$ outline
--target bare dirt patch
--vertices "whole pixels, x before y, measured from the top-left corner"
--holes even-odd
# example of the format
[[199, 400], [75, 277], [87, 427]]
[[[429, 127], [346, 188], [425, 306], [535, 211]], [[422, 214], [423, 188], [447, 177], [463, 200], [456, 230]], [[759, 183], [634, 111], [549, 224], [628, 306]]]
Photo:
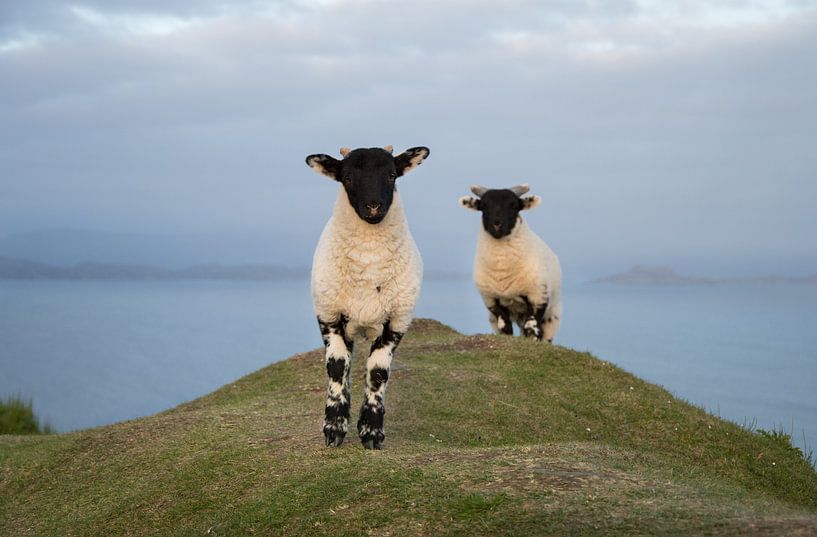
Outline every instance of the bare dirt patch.
[[817, 535], [817, 517], [811, 516], [802, 516], [804, 517], [784, 518], [776, 517], [757, 520], [749, 522], [746, 526], [740, 526], [735, 528], [735, 534], [756, 536], [763, 537], [776, 537], [780, 536], [797, 537], [812, 537]]
[[602, 482], [609, 486], [635, 487], [643, 485], [643, 481], [631, 475], [609, 468], [603, 468], [592, 462], [589, 452], [583, 455], [581, 447], [571, 446], [542, 445], [533, 447], [456, 450], [427, 453], [410, 461], [419, 466], [429, 466], [455, 480], [464, 488], [482, 492], [503, 492], [508, 494], [553, 493], [599, 486]]

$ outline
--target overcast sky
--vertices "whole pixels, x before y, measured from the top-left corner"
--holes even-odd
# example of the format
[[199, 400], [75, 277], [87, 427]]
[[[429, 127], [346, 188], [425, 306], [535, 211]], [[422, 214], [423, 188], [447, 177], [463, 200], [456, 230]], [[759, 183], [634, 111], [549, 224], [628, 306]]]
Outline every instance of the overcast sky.
[[[817, 273], [817, 3], [811, 1], [753, 0], [663, 2], [658, 0], [510, 2], [286, 1], [282, 2], [58, 1], [4, 0], [0, 5], [0, 239], [0, 247], [55, 234], [25, 235], [44, 230], [82, 230], [124, 243], [136, 236], [198, 250], [188, 258], [158, 259], [157, 250], [129, 248], [131, 255], [146, 262], [241, 261], [306, 266], [339, 187], [305, 167], [304, 156], [318, 151], [337, 155], [340, 146], [429, 146], [432, 154], [425, 164], [398, 182], [412, 228], [429, 269], [469, 271], [479, 224], [478, 215], [459, 208], [456, 201], [474, 182], [497, 187], [527, 182], [546, 202], [526, 215], [530, 224], [559, 254], [566, 269], [592, 277], [637, 263], [669, 264], [690, 273], [715, 274]], [[118, 254], [102, 249], [74, 254], [103, 261]], [[53, 248], [70, 254], [70, 240]]]

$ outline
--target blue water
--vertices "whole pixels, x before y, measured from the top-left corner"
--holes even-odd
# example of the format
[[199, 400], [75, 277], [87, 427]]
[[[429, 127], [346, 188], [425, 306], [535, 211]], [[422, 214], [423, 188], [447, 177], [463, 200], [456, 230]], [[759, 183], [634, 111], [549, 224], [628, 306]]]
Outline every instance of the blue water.
[[[0, 281], [0, 396], [15, 394], [33, 398], [36, 413], [62, 431], [90, 427], [154, 413], [201, 395], [272, 362], [322, 345], [311, 309], [308, 282], [122, 282]], [[800, 447], [817, 448], [817, 287], [797, 286], [622, 287], [585, 284], [564, 289], [564, 321], [555, 342], [581, 350], [588, 350], [726, 419], [767, 429], [782, 426]], [[465, 333], [485, 332], [488, 327], [486, 312], [473, 286], [467, 281], [426, 281], [416, 315], [435, 318]]]

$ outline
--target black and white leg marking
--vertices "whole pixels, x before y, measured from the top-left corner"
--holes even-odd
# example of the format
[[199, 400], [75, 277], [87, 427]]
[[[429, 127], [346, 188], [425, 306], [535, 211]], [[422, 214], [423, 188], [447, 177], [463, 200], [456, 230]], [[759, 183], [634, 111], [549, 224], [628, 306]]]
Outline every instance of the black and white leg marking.
[[323, 429], [327, 446], [340, 446], [347, 434], [350, 411], [350, 376], [353, 345], [353, 340], [346, 335], [346, 325], [349, 319], [341, 314], [336, 321], [327, 322], [318, 317], [318, 322], [326, 349], [325, 364], [329, 379]]
[[506, 307], [501, 305], [498, 299], [494, 299], [493, 305], [488, 308], [491, 315], [491, 324], [494, 325], [498, 333], [509, 335], [513, 335], [513, 326], [511, 320], [510, 310]]
[[539, 306], [534, 306], [527, 296], [520, 297], [525, 303], [527, 310], [527, 315], [523, 323], [520, 327], [525, 337], [535, 337], [537, 341], [542, 341], [543, 337], [543, 326], [544, 318], [547, 307], [547, 302]]
[[366, 386], [358, 423], [358, 433], [365, 449], [381, 449], [384, 438], [385, 391], [389, 376], [390, 366], [394, 352], [403, 337], [403, 333], [392, 331], [390, 321], [385, 322], [381, 336], [376, 339], [372, 345], [370, 355], [367, 361]]

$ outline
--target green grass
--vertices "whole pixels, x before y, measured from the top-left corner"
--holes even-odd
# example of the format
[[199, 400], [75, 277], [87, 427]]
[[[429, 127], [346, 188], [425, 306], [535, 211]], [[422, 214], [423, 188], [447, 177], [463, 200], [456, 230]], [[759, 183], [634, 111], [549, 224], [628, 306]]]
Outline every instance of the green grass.
[[[325, 386], [322, 349], [299, 355], [257, 372], [204, 397], [152, 417], [61, 435], [0, 437], [0, 535], [465, 535], [809, 535], [817, 533], [817, 476], [808, 459], [778, 432], [752, 432], [713, 416], [589, 354], [502, 336], [463, 336], [433, 321], [418, 320], [400, 347], [392, 370], [387, 401], [387, 438], [383, 452], [364, 451], [351, 435], [340, 449], [324, 448], [320, 429]], [[355, 360], [353, 395], [357, 404], [362, 390], [363, 363]]]
[[13, 434], [17, 435], [26, 434], [51, 434], [54, 432], [52, 427], [47, 422], [41, 425], [39, 420], [34, 414], [31, 400], [24, 400], [19, 396], [11, 396], [0, 401], [0, 434]]

